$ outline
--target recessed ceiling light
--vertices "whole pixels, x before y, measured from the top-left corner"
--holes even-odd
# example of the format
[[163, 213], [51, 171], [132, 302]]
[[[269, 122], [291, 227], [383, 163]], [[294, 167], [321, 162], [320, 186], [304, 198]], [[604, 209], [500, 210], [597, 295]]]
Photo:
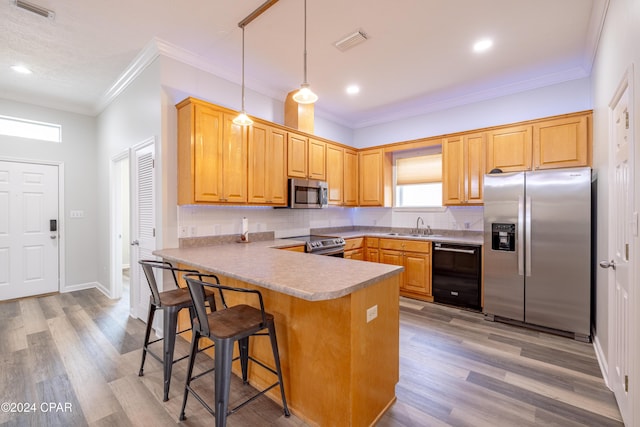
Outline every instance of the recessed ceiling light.
[[487, 50], [492, 47], [493, 43], [494, 42], [490, 39], [486, 38], [478, 41], [473, 45], [473, 50], [476, 52], [482, 52]]
[[359, 93], [360, 91], [360, 87], [357, 85], [350, 85], [346, 88], [346, 92], [351, 95], [354, 95]]
[[11, 69], [16, 72], [22, 74], [32, 74], [32, 71], [28, 68], [24, 66], [18, 65], [13, 65], [15, 66], [11, 66]]

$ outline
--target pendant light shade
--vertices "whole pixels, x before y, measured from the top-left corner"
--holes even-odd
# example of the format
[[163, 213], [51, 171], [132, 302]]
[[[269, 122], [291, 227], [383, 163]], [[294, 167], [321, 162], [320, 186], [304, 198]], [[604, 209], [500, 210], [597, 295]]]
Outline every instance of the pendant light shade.
[[308, 1], [304, 0], [304, 51], [303, 56], [304, 78], [301, 88], [297, 93], [293, 95], [293, 100], [300, 104], [313, 104], [318, 100], [318, 96], [310, 89], [310, 86], [307, 80], [307, 2]]
[[245, 33], [245, 26], [243, 25], [241, 26], [242, 30], [242, 90], [241, 111], [238, 116], [233, 119], [233, 123], [237, 125], [244, 126], [249, 126], [253, 124], [253, 122], [246, 113], [245, 108], [245, 94], [244, 69], [244, 65], [245, 51], [244, 53], [245, 39], [244, 35]]

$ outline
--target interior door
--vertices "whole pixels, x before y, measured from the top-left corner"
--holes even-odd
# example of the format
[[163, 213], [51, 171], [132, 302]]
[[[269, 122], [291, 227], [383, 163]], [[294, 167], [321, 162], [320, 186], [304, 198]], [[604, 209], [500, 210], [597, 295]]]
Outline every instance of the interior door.
[[155, 200], [154, 167], [154, 139], [140, 145], [132, 150], [132, 156], [131, 193], [132, 197], [131, 216], [131, 236], [132, 240], [131, 247], [131, 307], [132, 315], [142, 319], [146, 319], [148, 310], [150, 291], [143, 272], [138, 261], [142, 259], [154, 259], [152, 252], [156, 249], [155, 238]]
[[59, 279], [58, 166], [18, 162], [0, 161], [0, 301], [59, 291]]
[[624, 421], [628, 422], [630, 418], [629, 391], [628, 387], [629, 375], [630, 311], [629, 296], [630, 279], [629, 275], [631, 227], [633, 215], [633, 170], [631, 160], [631, 134], [629, 128], [629, 88], [627, 87], [612, 108], [612, 141], [614, 177], [610, 185], [613, 208], [610, 215], [610, 246], [612, 250], [612, 259], [601, 263], [601, 267], [611, 267], [610, 273], [614, 278], [608, 282], [613, 284], [609, 294], [609, 321], [611, 326], [610, 343], [610, 361], [609, 378]]

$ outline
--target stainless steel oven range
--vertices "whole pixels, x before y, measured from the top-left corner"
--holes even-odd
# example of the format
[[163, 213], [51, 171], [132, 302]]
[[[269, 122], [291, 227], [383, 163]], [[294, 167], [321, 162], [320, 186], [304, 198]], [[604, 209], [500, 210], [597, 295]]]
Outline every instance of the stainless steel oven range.
[[288, 239], [304, 241], [305, 243], [305, 252], [313, 254], [337, 257], [343, 258], [344, 256], [345, 240], [340, 237], [336, 237], [313, 235], [291, 237]]

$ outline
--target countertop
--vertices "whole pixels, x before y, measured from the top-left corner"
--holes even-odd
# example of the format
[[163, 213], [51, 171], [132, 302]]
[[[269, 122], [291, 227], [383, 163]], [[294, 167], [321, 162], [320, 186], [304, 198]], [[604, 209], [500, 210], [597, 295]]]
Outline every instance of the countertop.
[[403, 234], [393, 235], [389, 233], [379, 232], [373, 232], [364, 230], [362, 231], [332, 232], [328, 233], [322, 233], [322, 235], [337, 237], [341, 237], [345, 239], [363, 237], [370, 236], [368, 237], [389, 238], [411, 240], [427, 241], [453, 243], [463, 244], [480, 245], [480, 247], [484, 243], [482, 235], [472, 236], [461, 236], [442, 234], [419, 236], [415, 236], [408, 234]]
[[302, 299], [312, 301], [336, 299], [400, 273], [403, 267], [282, 250], [278, 249], [303, 244], [305, 242], [289, 239], [270, 240], [245, 243], [231, 243], [218, 245], [188, 248], [175, 248], [156, 250], [153, 254], [169, 261], [180, 263], [205, 271], [226, 276]]

